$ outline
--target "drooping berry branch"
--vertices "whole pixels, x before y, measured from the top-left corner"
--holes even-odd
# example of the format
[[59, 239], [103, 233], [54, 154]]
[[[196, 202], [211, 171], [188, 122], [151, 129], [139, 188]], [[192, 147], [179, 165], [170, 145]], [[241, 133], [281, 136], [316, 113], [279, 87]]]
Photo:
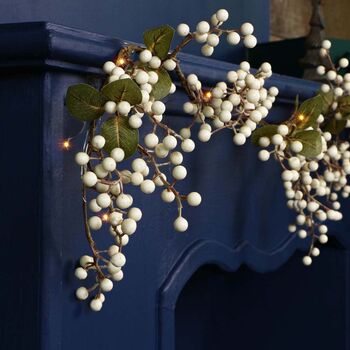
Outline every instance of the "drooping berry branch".
[[[202, 55], [211, 56], [224, 35], [229, 44], [236, 45], [242, 40], [247, 49], [256, 46], [253, 26], [249, 23], [243, 24], [239, 30], [223, 29], [222, 25], [229, 17], [227, 10], [221, 9], [212, 16], [211, 23], [200, 21], [193, 33], [186, 24], [180, 24], [176, 31], [183, 39], [171, 50], [171, 45], [175, 30], [167, 25], [144, 32], [144, 46], [130, 45], [123, 48], [113, 60], [105, 63], [103, 67], [107, 77], [100, 91], [86, 84], [73, 85], [68, 89], [66, 103], [71, 115], [90, 125], [85, 149], [76, 155], [76, 162], [82, 169], [82, 200], [86, 238], [91, 250], [91, 255], [83, 255], [75, 272], [77, 279], [85, 280], [90, 272], [95, 277], [90, 288], [80, 287], [76, 292], [77, 299], [84, 300], [92, 293], [91, 310], [100, 311], [105, 300], [104, 293], [113, 289], [113, 281], [120, 281], [123, 277], [122, 269], [126, 262], [124, 247], [135, 232], [142, 213], [140, 209], [133, 206], [133, 198], [128, 192], [129, 186], [137, 186], [145, 194], [152, 194], [157, 186], [162, 187], [161, 198], [166, 203], [176, 202], [177, 214], [173, 225], [176, 231], [185, 232], [189, 225], [184, 216], [184, 204], [197, 207], [201, 202], [201, 195], [195, 191], [184, 195], [177, 188], [177, 183], [185, 179], [187, 175], [183, 154], [194, 151], [193, 131], [197, 132], [199, 141], [208, 142], [214, 134], [226, 129], [232, 130], [235, 145], [243, 145], [250, 136], [256, 145], [265, 148], [259, 152], [259, 158], [266, 162], [272, 155], [282, 167], [282, 176], [288, 199], [288, 206], [297, 212], [298, 235], [302, 238], [311, 237], [310, 252], [303, 258], [306, 265], [311, 264], [311, 257], [320, 254], [316, 244], [327, 242], [327, 227], [323, 223], [326, 219], [337, 220], [341, 218], [337, 193], [341, 191], [346, 198], [350, 192], [346, 177], [350, 170], [350, 154], [348, 141], [340, 141], [339, 130], [347, 125], [346, 119], [348, 86], [346, 75], [343, 82], [334, 67], [334, 73], [327, 72], [327, 77], [338, 84], [322, 86], [322, 93], [298, 106], [289, 119], [280, 125], [268, 124], [266, 118], [278, 94], [277, 87], [265, 88], [265, 82], [272, 74], [271, 66], [266, 62], [253, 73], [248, 62], [241, 62], [239, 70], [227, 72], [227, 82], [222, 81], [205, 91], [200, 80], [195, 74], [184, 75], [178, 55], [184, 47], [192, 42], [202, 43]], [[170, 128], [165, 118], [166, 106], [161, 100], [177, 90], [169, 72], [178, 80], [189, 98], [183, 107], [184, 112], [190, 115], [188, 126], [178, 131]], [[98, 247], [93, 237], [94, 231], [99, 230], [107, 224], [114, 243], [106, 249]], [[141, 126], [150, 131], [140, 141], [138, 130]], [[134, 156], [130, 169], [125, 169], [124, 160]], [[289, 227], [292, 233], [297, 230], [294, 224]], [[326, 47], [323, 53], [329, 55]]]

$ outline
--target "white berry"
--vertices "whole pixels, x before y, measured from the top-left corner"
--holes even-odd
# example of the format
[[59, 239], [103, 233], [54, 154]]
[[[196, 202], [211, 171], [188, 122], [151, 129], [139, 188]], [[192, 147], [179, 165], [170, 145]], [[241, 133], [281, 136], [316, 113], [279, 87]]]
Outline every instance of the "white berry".
[[169, 203], [173, 201], [174, 201], [175, 197], [174, 193], [172, 191], [165, 189], [164, 189], [161, 194], [161, 197], [164, 202]]
[[254, 48], [256, 46], [257, 42], [257, 41], [256, 37], [252, 35], [249, 35], [244, 38], [244, 45], [248, 48]]
[[104, 137], [100, 135], [97, 135], [93, 137], [91, 142], [94, 148], [98, 149], [102, 149], [104, 147], [105, 143], [105, 139]]
[[125, 153], [123, 149], [116, 147], [118, 148], [114, 148], [111, 152], [110, 155], [116, 162], [120, 162], [124, 159], [125, 155]]
[[85, 186], [89, 187], [93, 187], [97, 182], [98, 179], [97, 178], [96, 174], [94, 172], [88, 171], [83, 175], [82, 180]]
[[101, 300], [99, 299], [92, 299], [90, 303], [90, 307], [93, 311], [97, 312], [101, 310], [103, 305]]
[[233, 142], [237, 145], [243, 145], [246, 141], [246, 137], [245, 135], [241, 133], [236, 133], [238, 134], [235, 134], [233, 138]]
[[152, 180], [148, 179], [147, 179], [143, 181], [140, 186], [142, 192], [146, 194], [150, 194], [154, 192], [155, 188], [155, 184]]
[[79, 287], [76, 291], [76, 295], [77, 299], [81, 300], [85, 300], [87, 299], [89, 294], [87, 288], [83, 287]]
[[195, 148], [195, 144], [193, 140], [189, 139], [184, 139], [186, 140], [183, 140], [181, 144], [181, 148], [183, 151], [188, 153], [192, 152]]
[[203, 45], [201, 49], [201, 53], [204, 54], [202, 55], [208, 57], [212, 55], [214, 51], [214, 48], [212, 46], [208, 45]]
[[75, 161], [78, 165], [83, 166], [87, 164], [89, 162], [90, 158], [87, 153], [83, 152], [78, 152], [75, 156]]
[[97, 205], [101, 207], [102, 208], [106, 208], [111, 204], [111, 200], [110, 196], [106, 193], [101, 193], [103, 194], [99, 194], [96, 199]]
[[303, 144], [299, 141], [293, 141], [290, 146], [292, 151], [296, 153], [297, 153], [301, 152], [303, 148]]
[[[118, 112], [122, 115], [127, 115], [130, 111], [131, 107], [129, 102], [125, 101], [122, 101], [118, 103], [117, 108]], [[148, 77], [147, 73], [145, 73], [147, 76]]]
[[218, 21], [223, 22], [227, 21], [229, 17], [229, 14], [227, 10], [225, 9], [221, 9], [216, 12], [216, 17]]
[[107, 157], [102, 161], [102, 165], [105, 170], [109, 172], [111, 172], [115, 170], [116, 168], [116, 161], [111, 157]]
[[132, 204], [132, 202], [129, 196], [125, 194], [122, 193], [117, 197], [116, 202], [117, 206], [121, 209], [125, 209], [131, 206]]
[[123, 278], [123, 272], [121, 269], [120, 271], [112, 275], [113, 280], [118, 282], [119, 280], [120, 282]]
[[187, 173], [187, 171], [185, 167], [181, 165], [177, 165], [179, 166], [175, 166], [172, 172], [173, 177], [177, 180], [182, 180], [186, 177]]
[[304, 265], [306, 266], [310, 266], [312, 263], [312, 258], [309, 256], [304, 256], [302, 260]]
[[165, 148], [169, 150], [173, 150], [177, 145], [177, 141], [175, 137], [171, 135], [167, 135], [163, 140], [163, 142], [162, 142]]
[[106, 113], [111, 114], [112, 114], [116, 113], [117, 109], [117, 104], [113, 101], [108, 101], [104, 106], [104, 108], [106, 112]]
[[162, 115], [164, 113], [166, 108], [165, 107], [164, 103], [160, 101], [155, 101], [152, 105], [152, 112], [157, 115]]
[[171, 71], [173, 71], [176, 67], [176, 63], [175, 61], [171, 59], [168, 59], [164, 61], [163, 66], [166, 70]]
[[116, 266], [117, 267], [122, 267], [124, 266], [126, 262], [126, 259], [123, 253], [118, 252], [118, 253], [112, 256], [110, 260], [112, 264]]
[[154, 69], [156, 69], [160, 67], [161, 63], [161, 61], [159, 57], [155, 56], [153, 56], [151, 60], [149, 62], [149, 66]]
[[134, 129], [137, 129], [141, 127], [142, 125], [142, 119], [136, 114], [135, 114], [131, 116], [130, 117], [128, 120], [129, 125]]
[[241, 31], [242, 35], [246, 36], [249, 35], [253, 34], [254, 30], [254, 26], [250, 23], [247, 22], [247, 23], [242, 24], [241, 27]]
[[183, 155], [181, 154], [182, 153], [177, 151], [170, 154], [170, 162], [175, 165], [178, 165], [182, 163], [183, 161]]
[[196, 31], [201, 34], [205, 34], [205, 33], [209, 32], [210, 28], [210, 27], [209, 23], [205, 21], [202, 21], [197, 24]]
[[184, 218], [180, 216], [174, 222], [174, 229], [179, 232], [185, 232], [188, 228], [188, 221]]
[[266, 150], [263, 150], [259, 151], [259, 152], [258, 156], [261, 161], [265, 161], [269, 160], [270, 156], [270, 153]]
[[93, 230], [99, 230], [102, 226], [102, 221], [100, 217], [96, 216], [91, 216], [88, 221], [89, 227]]
[[197, 192], [190, 192], [187, 197], [187, 201], [190, 206], [196, 206], [200, 205], [202, 198], [201, 200], [201, 195]]
[[99, 206], [98, 205], [96, 201], [96, 199], [92, 199], [89, 203], [89, 209], [92, 211], [96, 213], [100, 211], [101, 211], [102, 208]]
[[105, 292], [108, 292], [112, 290], [113, 288], [113, 283], [110, 279], [106, 278], [104, 278], [100, 283], [101, 290]]
[[150, 51], [146, 49], [142, 51], [141, 52], [139, 55], [140, 61], [144, 63], [148, 63], [152, 59], [152, 55], [151, 51]]
[[211, 34], [209, 34], [207, 38], [207, 44], [213, 47], [216, 47], [219, 43], [220, 40], [219, 39], [218, 35], [217, 35], [213, 33]]
[[110, 74], [116, 66], [114, 62], [110, 61], [108, 61], [104, 63], [103, 68], [104, 72], [108, 74]]
[[128, 235], [132, 235], [136, 231], [137, 227], [137, 224], [135, 220], [131, 218], [127, 218], [122, 222], [121, 227], [123, 233]]
[[92, 264], [94, 261], [93, 257], [86, 255], [85, 255], [81, 257], [79, 261], [81, 267], [82, 266], [84, 268], [88, 267], [88, 265]]
[[241, 40], [240, 35], [236, 32], [232, 32], [227, 35], [227, 42], [231, 45], [235, 45], [239, 44], [240, 40]]
[[177, 26], [177, 31], [178, 35], [182, 36], [183, 37], [187, 36], [189, 34], [190, 30], [189, 26], [187, 24], [183, 23], [182, 23]]
[[156, 147], [159, 142], [158, 136], [154, 133], [150, 133], [145, 136], [144, 140], [146, 147], [151, 148], [151, 149], [155, 147]]
[[202, 142], [208, 142], [210, 140], [211, 136], [211, 132], [209, 130], [203, 129], [199, 131], [198, 135], [198, 139]]
[[83, 280], [87, 278], [87, 274], [88, 275], [86, 270], [83, 267], [79, 267], [75, 269], [75, 277], [79, 279], [79, 280]]
[[142, 216], [142, 212], [139, 208], [135, 207], [134, 207], [130, 209], [129, 208], [128, 214], [127, 214], [129, 218], [130, 218], [136, 221], [136, 222], [141, 220]]

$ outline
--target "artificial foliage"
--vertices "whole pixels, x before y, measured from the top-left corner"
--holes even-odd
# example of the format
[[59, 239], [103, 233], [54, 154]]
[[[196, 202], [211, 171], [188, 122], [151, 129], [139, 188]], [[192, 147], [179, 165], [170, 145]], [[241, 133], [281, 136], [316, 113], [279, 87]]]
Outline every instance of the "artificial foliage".
[[[350, 191], [346, 176], [350, 174], [350, 149], [344, 129], [349, 127], [350, 107], [350, 74], [341, 75], [341, 70], [349, 65], [348, 59], [342, 58], [336, 67], [329, 57], [330, 41], [324, 41], [319, 55], [329, 61], [331, 70], [321, 66], [316, 70], [327, 81], [315, 96], [299, 104], [297, 97], [295, 109], [288, 119], [278, 124], [269, 123], [267, 117], [278, 95], [278, 88], [264, 84], [272, 74], [271, 65], [267, 62], [252, 71], [248, 62], [242, 62], [238, 70], [227, 71], [227, 80], [205, 88], [196, 74], [184, 75], [178, 53], [191, 42], [200, 43], [203, 56], [211, 56], [219, 43], [224, 40], [230, 45], [238, 45], [242, 42], [249, 49], [257, 44], [252, 23], [245, 23], [237, 30], [221, 28], [230, 15], [223, 8], [214, 14], [209, 22], [200, 21], [193, 32], [184, 22], [177, 27], [177, 35], [183, 38], [174, 44], [175, 29], [165, 25], [144, 32], [144, 45], [130, 45], [121, 49], [117, 56], [102, 66], [107, 78], [100, 90], [84, 83], [72, 86], [67, 90], [66, 105], [71, 115], [89, 125], [84, 149], [74, 157], [81, 170], [84, 232], [92, 252], [81, 257], [74, 275], [84, 281], [90, 274], [94, 276], [92, 285], [79, 287], [75, 293], [79, 301], [89, 299], [91, 310], [101, 311], [107, 292], [123, 279], [123, 268], [126, 264], [125, 247], [137, 229], [142, 213], [127, 190], [135, 185], [146, 195], [152, 194], [157, 186], [162, 188], [161, 197], [165, 203], [174, 203], [177, 208], [173, 226], [177, 232], [185, 232], [189, 225], [184, 213], [184, 205], [197, 206], [201, 204], [201, 196], [198, 192], [180, 193], [176, 185], [187, 177], [185, 155], [195, 150], [196, 142], [209, 142], [213, 136], [224, 130], [232, 133], [233, 147], [244, 145], [249, 137], [258, 148], [257, 155], [262, 162], [277, 161], [281, 168], [281, 175], [287, 198], [287, 206], [296, 212], [296, 220], [287, 227], [292, 234], [297, 234], [301, 239], [310, 238], [310, 247], [303, 259], [304, 265], [310, 265], [313, 258], [320, 254], [319, 246], [328, 241], [327, 220], [342, 220], [340, 197], [348, 198]], [[177, 91], [173, 80], [179, 83], [189, 99], [183, 104], [183, 112], [188, 115], [188, 126], [175, 131], [167, 123], [165, 98]], [[110, 247], [97, 247], [93, 234], [106, 225], [110, 228], [111, 242]], [[142, 140], [138, 134], [141, 127], [149, 131]], [[132, 158], [130, 169], [126, 168], [124, 160]]]

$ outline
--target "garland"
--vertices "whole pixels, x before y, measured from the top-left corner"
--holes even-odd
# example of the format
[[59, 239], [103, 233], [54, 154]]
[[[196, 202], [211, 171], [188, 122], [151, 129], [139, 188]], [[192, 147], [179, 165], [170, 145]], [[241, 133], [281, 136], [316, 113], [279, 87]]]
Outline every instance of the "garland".
[[[343, 217], [340, 211], [339, 194], [347, 198], [350, 192], [347, 177], [350, 172], [350, 159], [349, 142], [342, 138], [342, 131], [349, 126], [350, 106], [350, 74], [341, 75], [339, 71], [349, 65], [348, 59], [342, 58], [337, 68], [330, 59], [329, 50], [332, 43], [324, 41], [320, 54], [329, 61], [331, 69], [320, 66], [317, 71], [328, 80], [316, 96], [296, 106], [289, 119], [278, 125], [265, 121], [279, 92], [276, 87], [265, 88], [265, 80], [272, 76], [270, 63], [263, 63], [259, 69], [253, 72], [248, 62], [241, 62], [239, 70], [227, 72], [227, 82], [221, 81], [211, 88], [203, 89], [201, 82], [195, 74], [184, 75], [177, 54], [192, 41], [202, 44], [201, 51], [204, 56], [211, 56], [221, 40], [225, 37], [229, 45], [237, 45], [242, 41], [246, 48], [252, 48], [257, 44], [252, 23], [244, 23], [239, 30], [221, 28], [230, 15], [222, 8], [212, 16], [210, 22], [200, 21], [193, 33], [184, 22], [177, 27], [177, 34], [183, 38], [171, 51], [171, 46], [175, 30], [167, 25], [148, 30], [144, 34], [144, 46], [130, 45], [123, 48], [113, 60], [105, 63], [103, 69], [108, 77], [100, 90], [86, 84], [79, 84], [67, 88], [66, 105], [71, 115], [89, 125], [84, 150], [76, 154], [75, 160], [82, 172], [82, 201], [86, 238], [91, 249], [91, 255], [82, 256], [74, 276], [84, 281], [90, 273], [95, 275], [94, 282], [90, 288], [81, 287], [76, 290], [78, 300], [86, 300], [91, 295], [90, 306], [93, 311], [101, 310], [105, 297], [103, 293], [111, 291], [114, 283], [121, 281], [126, 260], [124, 251], [142, 216], [141, 210], [133, 205], [133, 198], [128, 192], [129, 186], [138, 186], [144, 194], [152, 194], [157, 186], [162, 187], [161, 198], [166, 203], [176, 203], [177, 214], [173, 224], [176, 231], [183, 232], [187, 230], [188, 223], [184, 216], [184, 203], [190, 206], [198, 206], [201, 202], [201, 195], [195, 191], [184, 195], [177, 188], [177, 183], [187, 178], [187, 170], [183, 163], [184, 154], [194, 151], [195, 145], [192, 135], [196, 133], [199, 141], [208, 142], [214, 134], [226, 129], [232, 130], [234, 145], [243, 145], [250, 136], [255, 145], [262, 148], [257, 155], [264, 162], [273, 157], [280, 165], [289, 208], [297, 212], [296, 221], [289, 226], [289, 231], [303, 239], [310, 237], [310, 249], [303, 259], [304, 265], [310, 265], [313, 257], [320, 255], [319, 245], [328, 241], [326, 220], [338, 221]], [[165, 119], [166, 105], [161, 101], [177, 89], [171, 78], [176, 77], [189, 100], [183, 105], [184, 112], [192, 116], [187, 127], [177, 131], [170, 128]], [[92, 234], [104, 226], [104, 221], [107, 226], [114, 242], [106, 249], [97, 247]], [[140, 141], [138, 129], [142, 126], [152, 130]], [[132, 156], [131, 169], [125, 169], [124, 161]]]

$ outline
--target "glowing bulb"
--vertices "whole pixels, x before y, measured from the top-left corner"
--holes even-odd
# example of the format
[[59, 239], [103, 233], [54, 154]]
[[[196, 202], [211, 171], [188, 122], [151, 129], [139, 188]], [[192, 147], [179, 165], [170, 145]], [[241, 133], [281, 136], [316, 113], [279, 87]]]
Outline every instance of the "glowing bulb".
[[125, 63], [125, 59], [123, 58], [118, 58], [116, 62], [118, 66], [124, 65]]
[[212, 95], [211, 91], [208, 91], [204, 92], [204, 99], [205, 101], [209, 101], [211, 99]]
[[306, 117], [302, 114], [301, 114], [297, 116], [297, 118], [299, 121], [303, 121], [305, 118]]
[[109, 215], [105, 213], [105, 214], [102, 215], [102, 220], [104, 221], [108, 221], [109, 219]]
[[69, 150], [71, 148], [71, 144], [69, 139], [67, 139], [63, 141], [61, 147], [65, 150]]

